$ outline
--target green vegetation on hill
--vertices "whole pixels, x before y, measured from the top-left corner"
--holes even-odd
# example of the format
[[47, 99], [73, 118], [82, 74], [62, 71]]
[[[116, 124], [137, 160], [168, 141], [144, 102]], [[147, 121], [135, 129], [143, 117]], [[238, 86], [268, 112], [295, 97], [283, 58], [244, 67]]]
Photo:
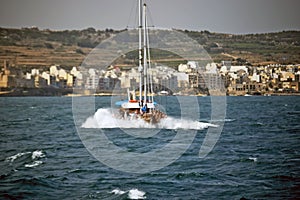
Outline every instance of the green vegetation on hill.
[[[111, 29], [101, 30], [96, 30], [93, 28], [89, 28], [82, 30], [66, 30], [62, 31], [44, 30], [40, 30], [37, 28], [26, 28], [18, 29], [0, 28], [0, 66], [3, 65], [3, 60], [7, 60], [11, 63], [17, 66], [48, 66], [52, 64], [57, 64], [67, 66], [73, 66], [80, 65], [83, 60], [88, 53], [103, 40], [124, 30], [116, 31]], [[238, 64], [249, 64], [256, 65], [268, 63], [272, 63], [291, 64], [300, 63], [300, 31], [285, 31], [274, 33], [256, 34], [236, 35], [232, 34], [214, 33], [207, 31], [199, 31], [177, 30], [185, 33], [189, 36], [194, 39], [205, 48], [215, 62], [219, 62], [223, 60], [230, 60]], [[178, 62], [173, 62], [172, 65], [177, 65]], [[160, 54], [154, 51], [152, 52], [158, 55]]]
[[184, 32], [194, 39], [200, 44], [214, 57], [221, 57], [222, 53], [232, 55], [232, 58], [239, 58], [247, 60], [251, 63], [271, 62], [282, 63], [300, 63], [300, 31], [285, 31], [274, 33], [252, 34], [240, 35], [228, 34], [216, 33], [212, 33], [207, 31], [203, 31], [199, 32], [186, 30]]
[[28, 28], [16, 29], [0, 28], [0, 46], [23, 46], [40, 47], [53, 48], [53, 44], [59, 43], [66, 46], [73, 46], [93, 48], [99, 44], [103, 40], [111, 36], [110, 35], [118, 32], [111, 29], [107, 29], [103, 31], [99, 30], [95, 30], [94, 28], [89, 28], [82, 30], [75, 30], [53, 31], [48, 29], [44, 30], [40, 30], [37, 28]]

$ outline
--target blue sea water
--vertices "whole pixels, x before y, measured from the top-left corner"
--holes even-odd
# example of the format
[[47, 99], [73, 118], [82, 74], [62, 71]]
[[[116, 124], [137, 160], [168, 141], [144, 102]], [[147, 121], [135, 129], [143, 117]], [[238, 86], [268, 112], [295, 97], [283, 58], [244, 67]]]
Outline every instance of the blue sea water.
[[[250, 97], [227, 97], [227, 112], [223, 131], [214, 149], [204, 158], [199, 158], [198, 153], [207, 129], [198, 130], [195, 139], [187, 151], [177, 160], [171, 164], [159, 170], [141, 174], [127, 173], [113, 169], [101, 163], [90, 154], [81, 141], [74, 124], [72, 109], [72, 97], [0, 97], [0, 199], [146, 199], [293, 199], [300, 199], [300, 97], [294, 96], [275, 97], [252, 96]], [[119, 129], [110, 128], [106, 130], [110, 139], [120, 146], [124, 145], [132, 151], [144, 152], [168, 142], [176, 134], [176, 130], [162, 130], [160, 135], [152, 138], [132, 140], [129, 136], [121, 136]], [[200, 120], [208, 122], [210, 118], [210, 97], [199, 97], [201, 112]], [[178, 110], [172, 108], [177, 104], [176, 97], [161, 97], [160, 101], [165, 102], [167, 114], [171, 116], [179, 116]], [[110, 97], [96, 97], [97, 106], [110, 107]]]

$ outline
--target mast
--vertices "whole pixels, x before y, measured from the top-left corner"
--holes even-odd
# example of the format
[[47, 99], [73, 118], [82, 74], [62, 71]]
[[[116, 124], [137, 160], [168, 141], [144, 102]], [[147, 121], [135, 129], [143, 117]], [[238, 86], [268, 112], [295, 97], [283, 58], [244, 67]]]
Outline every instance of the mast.
[[138, 70], [140, 74], [139, 89], [139, 101], [143, 100], [142, 99], [142, 75], [143, 71], [142, 60], [142, 0], [138, 0], [139, 14], [138, 24], [139, 38], [139, 58], [138, 56], [139, 61], [139, 65]]
[[143, 9], [144, 7], [143, 12], [144, 10], [143, 15], [143, 33], [144, 31], [143, 37], [144, 35], [143, 42], [143, 46], [144, 56], [143, 60], [144, 70], [144, 75], [143, 73], [144, 77], [144, 105], [146, 105], [147, 95], [147, 48], [146, 33], [147, 35], [146, 31], [147, 27], [146, 26], [146, 4], [144, 4]]

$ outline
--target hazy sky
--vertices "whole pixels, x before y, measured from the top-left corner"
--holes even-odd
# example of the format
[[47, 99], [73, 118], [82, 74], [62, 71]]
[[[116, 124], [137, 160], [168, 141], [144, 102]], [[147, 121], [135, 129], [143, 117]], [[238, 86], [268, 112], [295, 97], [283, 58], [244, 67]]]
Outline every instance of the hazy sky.
[[[156, 27], [185, 29], [192, 30], [208, 30], [214, 32], [237, 33], [253, 33], [270, 32], [286, 30], [300, 30], [300, 0], [146, 0], [151, 14], [151, 20]], [[83, 29], [88, 27], [92, 27], [102, 30], [106, 28], [120, 29], [124, 29], [128, 24], [132, 26], [134, 23], [137, 0], [0, 0], [0, 27], [25, 27], [36, 26], [42, 29], [48, 28], [57, 30], [74, 29]]]

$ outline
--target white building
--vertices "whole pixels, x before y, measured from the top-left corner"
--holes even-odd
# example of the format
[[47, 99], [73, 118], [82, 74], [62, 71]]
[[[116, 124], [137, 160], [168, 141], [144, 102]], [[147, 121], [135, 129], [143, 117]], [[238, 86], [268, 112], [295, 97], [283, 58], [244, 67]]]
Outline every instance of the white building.
[[67, 72], [63, 69], [59, 69], [58, 72], [58, 78], [60, 79], [67, 80]]
[[72, 75], [68, 73], [67, 76], [66, 81], [67, 79], [67, 83], [66, 83], [68, 87], [73, 87], [74, 83], [74, 79], [73, 75]]
[[93, 76], [91, 76], [87, 78], [86, 83], [86, 89], [96, 89], [98, 87], [99, 81], [99, 77], [95, 75]]
[[178, 71], [181, 72], [186, 72], [189, 68], [190, 67], [186, 64], [180, 64], [178, 67]]
[[260, 75], [258, 75], [256, 71], [255, 69], [251, 78], [251, 81], [259, 83], [260, 81]]
[[199, 67], [198, 62], [194, 61], [188, 61], [188, 63], [187, 64], [190, 69], [198, 69]]
[[39, 70], [37, 69], [32, 69], [31, 71], [31, 75], [34, 76], [39, 75]]
[[123, 72], [122, 73], [122, 74], [120, 78], [119, 77], [121, 84], [121, 88], [130, 88], [130, 77], [127, 73]]
[[189, 75], [185, 73], [179, 72], [175, 73], [174, 72], [174, 76], [176, 76], [177, 77], [178, 85], [179, 88], [187, 88], [189, 84]]
[[238, 72], [243, 72], [244, 74], [248, 74], [248, 68], [245, 66], [230, 66], [230, 68], [228, 72], [228, 74], [231, 78], [236, 79], [238, 78]]
[[211, 73], [216, 74], [217, 72], [217, 65], [214, 63], [208, 63], [205, 68], [206, 72], [207, 73]]
[[58, 76], [58, 70], [56, 65], [52, 65], [54, 66], [51, 66], [49, 70], [50, 70], [50, 75], [55, 76], [55, 77]]
[[41, 77], [47, 81], [47, 85], [50, 85], [50, 74], [46, 72], [43, 72], [41, 76]]
[[229, 74], [230, 73], [236, 73], [241, 70], [245, 71], [246, 74], [248, 74], [248, 68], [245, 66], [230, 66]]

